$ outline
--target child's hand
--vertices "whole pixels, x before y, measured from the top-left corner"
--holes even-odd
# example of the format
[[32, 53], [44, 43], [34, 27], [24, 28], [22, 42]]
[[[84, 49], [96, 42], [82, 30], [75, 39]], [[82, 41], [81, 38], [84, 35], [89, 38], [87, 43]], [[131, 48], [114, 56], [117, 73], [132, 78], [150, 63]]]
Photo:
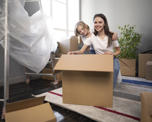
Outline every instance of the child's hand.
[[66, 54], [70, 55], [73, 54], [73, 53], [74, 52], [70, 51]]
[[81, 54], [80, 51], [69, 51], [67, 54], [71, 55], [72, 54]]

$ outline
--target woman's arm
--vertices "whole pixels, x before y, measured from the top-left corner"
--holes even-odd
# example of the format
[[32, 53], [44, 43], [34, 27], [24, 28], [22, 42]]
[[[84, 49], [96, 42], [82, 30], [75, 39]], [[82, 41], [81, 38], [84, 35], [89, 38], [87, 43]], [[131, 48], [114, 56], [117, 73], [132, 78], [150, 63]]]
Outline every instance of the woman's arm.
[[117, 33], [113, 33], [112, 38], [113, 42], [115, 40], [118, 40], [118, 34]]
[[[119, 55], [121, 51], [120, 48], [121, 47], [115, 47], [115, 52], [112, 54], [115, 56]], [[114, 33], [112, 37], [113, 42], [114, 40], [118, 40], [118, 34], [116, 33]]]
[[106, 54], [116, 56], [120, 54], [120, 47], [115, 47], [115, 52], [107, 51], [103, 53]]
[[76, 51], [71, 51], [67, 53], [69, 54], [83, 54], [87, 48], [89, 46], [84, 44], [82, 48], [80, 50]]
[[120, 53], [121, 52], [120, 47], [115, 47], [115, 52], [113, 54], [114, 56], [118, 56]]
[[[120, 47], [115, 47], [114, 51], [116, 52], [107, 51], [103, 53], [106, 54], [107, 54], [115, 56], [119, 55], [121, 50], [120, 51]], [[113, 41], [118, 40], [118, 34], [117, 33], [113, 33], [112, 38]], [[118, 45], [117, 44], [117, 46], [118, 46]]]

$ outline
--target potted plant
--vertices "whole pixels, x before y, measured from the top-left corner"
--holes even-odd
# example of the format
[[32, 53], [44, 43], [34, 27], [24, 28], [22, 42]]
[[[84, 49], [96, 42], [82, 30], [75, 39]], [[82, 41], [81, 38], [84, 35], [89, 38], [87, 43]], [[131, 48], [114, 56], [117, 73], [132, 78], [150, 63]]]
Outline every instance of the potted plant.
[[119, 26], [118, 28], [120, 31], [119, 44], [120, 42], [121, 54], [119, 55], [120, 61], [120, 67], [122, 75], [133, 76], [135, 76], [136, 72], [136, 63], [137, 51], [137, 47], [139, 43], [141, 38], [141, 34], [137, 33], [135, 30], [135, 26], [132, 26], [128, 24], [129, 25]]

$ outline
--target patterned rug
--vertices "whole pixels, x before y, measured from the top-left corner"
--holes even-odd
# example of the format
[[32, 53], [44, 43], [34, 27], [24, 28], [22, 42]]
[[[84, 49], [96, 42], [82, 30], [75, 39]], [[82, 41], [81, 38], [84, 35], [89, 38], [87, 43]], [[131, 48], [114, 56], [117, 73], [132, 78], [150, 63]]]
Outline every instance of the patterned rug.
[[140, 120], [140, 102], [132, 100], [122, 98], [113, 96], [113, 106], [112, 108], [108, 108], [93, 106], [78, 105], [70, 104], [63, 104], [62, 101], [62, 88], [60, 88], [55, 90], [39, 95], [40, 96], [44, 96], [45, 94], [45, 100], [51, 103], [55, 104], [59, 106], [70, 110], [76, 112], [96, 121], [103, 122], [139, 122]]

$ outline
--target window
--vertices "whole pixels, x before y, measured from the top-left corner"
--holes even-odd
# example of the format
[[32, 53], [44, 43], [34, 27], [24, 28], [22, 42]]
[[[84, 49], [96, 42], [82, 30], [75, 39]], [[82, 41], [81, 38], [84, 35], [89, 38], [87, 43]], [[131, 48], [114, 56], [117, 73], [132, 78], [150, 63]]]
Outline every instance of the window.
[[50, 16], [52, 18], [53, 28], [52, 26], [53, 32], [53, 40], [57, 41], [61, 42], [59, 41], [63, 40], [72, 35], [74, 35], [74, 31], [75, 25], [79, 20], [79, 1], [81, 0], [41, 0], [43, 10], [45, 14], [45, 15]]

